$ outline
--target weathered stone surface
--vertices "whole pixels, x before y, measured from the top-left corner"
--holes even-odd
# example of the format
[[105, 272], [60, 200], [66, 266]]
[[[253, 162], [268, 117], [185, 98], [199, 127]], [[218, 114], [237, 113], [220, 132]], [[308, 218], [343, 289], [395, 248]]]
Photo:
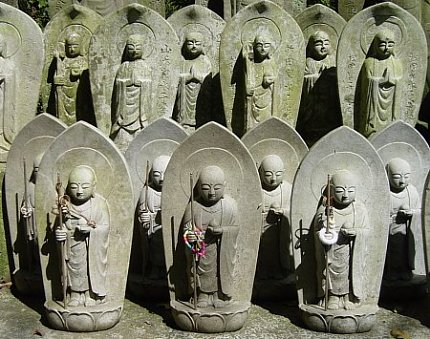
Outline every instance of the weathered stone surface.
[[[220, 53], [220, 71], [223, 101], [227, 125], [235, 134], [242, 136], [250, 126], [271, 116], [277, 116], [291, 125], [295, 126], [298, 111], [303, 80], [305, 48], [303, 36], [299, 27], [292, 17], [278, 6], [269, 1], [261, 1], [252, 4], [241, 11], [228, 22], [221, 38]], [[257, 48], [257, 44], [261, 46], [261, 53]]]
[[[382, 276], [388, 231], [386, 224], [389, 214], [390, 201], [388, 183], [383, 164], [372, 145], [363, 137], [346, 126], [336, 129], [318, 141], [304, 158], [294, 180], [291, 208], [292, 233], [295, 247], [294, 258], [296, 267], [298, 298], [302, 318], [307, 327], [315, 330], [338, 333], [351, 333], [369, 331], [374, 324]], [[321, 277], [324, 270], [325, 261], [324, 256], [317, 255], [321, 237], [326, 238], [325, 231], [317, 233], [320, 217], [324, 217], [324, 211], [327, 207], [330, 220], [330, 231], [334, 239], [331, 246], [344, 254], [331, 257], [329, 265], [329, 272], [338, 269], [344, 272], [334, 282], [330, 272], [330, 291], [324, 289], [325, 278]], [[327, 199], [327, 175], [333, 176], [329, 183], [334, 186], [334, 198]], [[340, 295], [345, 303], [333, 305], [335, 295]], [[351, 284], [342, 285], [342, 277], [348, 277]], [[335, 233], [339, 232], [339, 226], [343, 226], [338, 238], [342, 242], [336, 241]], [[329, 292], [328, 305], [324, 297]], [[346, 182], [338, 186], [342, 178]], [[339, 194], [338, 188], [342, 195], [341, 202]], [[355, 309], [344, 309], [351, 306]], [[357, 298], [362, 302], [358, 305]], [[326, 207], [328, 201], [332, 202]], [[324, 304], [329, 306], [325, 309]]]
[[365, 0], [346, 0], [342, 1], [338, 1], [338, 13], [347, 21], [348, 21], [355, 15], [362, 10], [365, 2]]
[[[221, 16], [226, 20], [228, 20], [244, 7], [258, 0], [223, 0], [223, 4], [220, 4], [220, 1], [212, 0], [195, 0], [195, 4], [201, 5], [207, 7]], [[293, 16], [298, 14], [306, 8], [306, 0], [274, 0], [272, 1], [281, 7]]]
[[219, 46], [222, 32], [226, 22], [218, 15], [204, 7], [196, 5], [191, 5], [177, 11], [167, 19], [178, 36], [182, 47], [182, 54], [178, 90], [172, 118], [187, 129], [194, 130], [210, 120], [220, 121], [222, 117], [219, 117], [222, 106], [220, 102], [219, 57]]
[[[48, 323], [53, 328], [80, 332], [102, 330], [114, 326], [119, 320], [122, 312], [131, 243], [133, 223], [133, 193], [131, 181], [125, 159], [110, 140], [105, 137], [99, 130], [85, 122], [77, 122], [56, 138], [46, 151], [41, 161], [36, 192], [36, 216], [39, 238], [44, 240], [39, 242], [42, 272], [46, 301], [44, 305]], [[67, 262], [63, 261], [67, 254]]]
[[325, 6], [319, 4], [307, 8], [295, 18], [303, 32], [307, 44], [306, 55], [306, 63], [303, 87], [296, 129], [304, 139], [306, 143], [310, 146], [330, 131], [342, 125], [342, 117], [337, 86], [336, 67], [336, 54], [339, 37], [346, 23], [346, 21], [337, 13]]
[[42, 79], [41, 97], [44, 111], [52, 114], [69, 125], [79, 120], [83, 120], [95, 125], [95, 119], [92, 102], [88, 68], [88, 53], [90, 38], [103, 18], [95, 12], [85, 7], [77, 5], [66, 6], [56, 14], [44, 29], [45, 49], [45, 61]]
[[[176, 323], [181, 329], [200, 332], [218, 332], [233, 331], [241, 328], [246, 320], [249, 308], [259, 240], [261, 213], [259, 206], [261, 202], [261, 190], [255, 165], [249, 153], [237, 137], [218, 124], [211, 122], [201, 128], [183, 142], [174, 153], [166, 171], [162, 200], [162, 220], [167, 220], [163, 234], [172, 313]], [[198, 256], [197, 268], [198, 286], [193, 294], [193, 264], [189, 261]], [[189, 235], [195, 234], [208, 243], [199, 248], [195, 247], [196, 243]], [[200, 270], [200, 265], [212, 272], [206, 275]], [[194, 248], [197, 252], [193, 255], [190, 248]], [[208, 188], [207, 193], [203, 193], [203, 188]], [[203, 234], [198, 233], [198, 229], [203, 230]]]
[[[393, 3], [384, 3], [367, 8], [362, 11], [347, 23], [339, 41], [337, 58], [339, 93], [344, 124], [360, 131], [367, 136], [383, 128], [390, 122], [396, 120], [403, 120], [413, 125], [415, 124], [422, 97], [425, 75], [425, 63], [420, 62], [428, 57], [424, 42], [425, 35], [417, 20], [410, 14]], [[382, 53], [376, 49], [376, 42], [382, 39], [390, 39], [390, 48]], [[378, 86], [385, 86], [386, 92], [377, 90]]]
[[42, 32], [36, 23], [27, 15], [16, 8], [0, 3], [0, 43], [1, 47], [0, 58], [0, 91], [2, 99], [0, 105], [0, 117], [3, 122], [1, 126], [0, 137], [0, 162], [5, 162], [7, 154], [16, 135], [36, 114], [40, 85], [44, 53]]
[[246, 133], [241, 139], [250, 152], [259, 170], [263, 199], [263, 204], [261, 222], [261, 235], [256, 275], [254, 285], [253, 298], [262, 300], [267, 299], [277, 300], [287, 298], [296, 296], [295, 289], [293, 253], [293, 242], [291, 238], [290, 207], [292, 183], [299, 164], [308, 151], [306, 144], [294, 129], [286, 123], [278, 118], [273, 117], [264, 121]]
[[427, 143], [419, 133], [411, 126], [399, 120], [371, 137], [370, 141], [377, 151], [386, 166], [391, 188], [391, 201], [390, 218], [385, 222], [390, 231], [384, 277], [381, 294], [389, 298], [404, 297], [416, 297], [425, 293], [427, 283], [426, 278], [427, 274], [425, 264], [425, 247], [423, 235], [425, 231], [422, 223], [422, 200], [425, 188], [425, 181], [430, 169], [430, 149]]
[[164, 17], [165, 15], [165, 0], [48, 0], [49, 8], [49, 14], [52, 18], [56, 13], [60, 11], [65, 7], [75, 3], [84, 6], [88, 7], [103, 16], [107, 16], [111, 13], [116, 11], [129, 4], [134, 3], [138, 3], [145, 6], [149, 7], [156, 11]]
[[[134, 295], [143, 299], [168, 299], [168, 293], [162, 237], [161, 210], [161, 199], [165, 167], [174, 151], [187, 136], [187, 134], [182, 127], [171, 119], [161, 118], [151, 124], [133, 140], [125, 154], [129, 166], [135, 194], [135, 224], [133, 242], [128, 279], [128, 290]], [[146, 214], [149, 220], [144, 219]]]
[[[124, 152], [127, 148], [130, 140], [125, 140], [127, 132], [131, 140], [138, 131], [161, 116], [170, 116], [173, 108], [179, 71], [180, 51], [178, 39], [170, 25], [156, 12], [146, 7], [136, 4], [127, 6], [107, 17], [94, 34], [90, 43], [89, 62], [92, 93], [97, 125], [103, 132], [115, 138], [120, 134], [124, 134], [123, 143], [119, 139], [117, 143]], [[141, 56], [136, 55], [136, 59], [132, 59], [126, 49], [127, 40], [135, 45], [139, 45]], [[130, 87], [126, 86], [130, 81]]]
[[40, 266], [36, 223], [34, 211], [35, 205], [35, 186], [37, 179], [37, 172], [41, 158], [48, 147], [59, 134], [65, 130], [66, 125], [50, 115], [45, 113], [38, 116], [29, 122], [20, 132], [15, 139], [8, 156], [5, 177], [5, 189], [7, 213], [6, 227], [10, 236], [8, 241], [13, 252], [13, 260], [10, 264], [13, 275], [13, 281], [18, 291], [25, 294], [41, 295], [43, 290]]
[[14, 7], [18, 7], [18, 0], [4, 0], [0, 1], [2, 2], [9, 5]]

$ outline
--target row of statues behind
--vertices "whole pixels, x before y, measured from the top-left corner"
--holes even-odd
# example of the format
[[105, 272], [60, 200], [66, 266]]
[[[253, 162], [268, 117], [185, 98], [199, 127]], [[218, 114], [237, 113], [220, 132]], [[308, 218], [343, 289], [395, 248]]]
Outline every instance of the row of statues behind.
[[[168, 116], [179, 122], [185, 129], [193, 130], [211, 120], [224, 124], [240, 136], [255, 125], [271, 116], [280, 116], [290, 108], [278, 103], [284, 95], [293, 103], [300, 103], [285, 120], [294, 125], [307, 144], [311, 145], [331, 130], [345, 123], [339, 98], [336, 68], [335, 48], [338, 44], [337, 37], [321, 24], [315, 24], [312, 33], [306, 32], [308, 38], [305, 57], [292, 66], [302, 70], [303, 88], [299, 91], [285, 92], [282, 84], [295, 81], [279, 68], [280, 58], [288, 58], [288, 54], [279, 56], [279, 45], [289, 41], [276, 41], [276, 36], [268, 27], [247, 33], [250, 37], [242, 42], [239, 56], [233, 55], [235, 65], [229, 81], [235, 82], [234, 101], [239, 110], [225, 106], [230, 99], [225, 93], [230, 83], [220, 82], [218, 48], [224, 44], [226, 49], [230, 48], [228, 41], [222, 41], [222, 30], [218, 29], [218, 37], [205, 36], [206, 30], [199, 28], [203, 19], [210, 16], [206, 11], [198, 19], [189, 19], [179, 27], [182, 31], [180, 51], [182, 58], [174, 77], [164, 79], [175, 82], [168, 90], [166, 83], [160, 83], [156, 69], [161, 68], [163, 74], [169, 73], [173, 63], [162, 64], [147, 57], [154, 49], [170, 42], [153, 40], [145, 33], [130, 29], [130, 35], [124, 34], [122, 40], [113, 41], [121, 48], [118, 60], [110, 60], [105, 51], [99, 55], [90, 44], [99, 47], [101, 43], [94, 37], [90, 40], [90, 35], [72, 20], [66, 25], [48, 28], [44, 36], [47, 43], [45, 78], [41, 91], [50, 91], [42, 100], [44, 109], [69, 125], [78, 120], [84, 120], [102, 129], [124, 151], [137, 134], [157, 117]], [[401, 48], [395, 30], [383, 27], [374, 33], [357, 81], [354, 108], [354, 128], [367, 137], [387, 126], [389, 122], [399, 119], [406, 119], [401, 102], [413, 100], [407, 86], [418, 87], [415, 83], [406, 83], [406, 70], [412, 66], [404, 59], [397, 57], [395, 52]], [[1, 86], [6, 94], [2, 107], [11, 108], [16, 97], [17, 67], [7, 56], [6, 38], [2, 42], [2, 66], [5, 76]], [[2, 150], [7, 153], [14, 135], [7, 127], [14, 122], [12, 109], [5, 109], [2, 143]], [[114, 79], [108, 93], [99, 82], [108, 79], [99, 76], [91, 80], [103, 68]], [[173, 104], [166, 104], [162, 110], [157, 105], [158, 92], [165, 90], [163, 97]], [[200, 13], [201, 8], [184, 8], [184, 13]], [[56, 15], [71, 16], [73, 9], [69, 8]], [[167, 47], [170, 52], [180, 50], [176, 43]], [[99, 101], [107, 101], [107, 106], [100, 106]], [[227, 66], [221, 65], [221, 74]], [[88, 50], [93, 50], [89, 60]], [[134, 7], [129, 7], [128, 13], [132, 12]], [[54, 47], [48, 44], [54, 39]], [[239, 120], [239, 128], [233, 124]], [[426, 59], [417, 61], [426, 64]], [[75, 6], [76, 12], [83, 10]], [[136, 7], [139, 12], [145, 9]], [[338, 60], [344, 56], [337, 55]]]

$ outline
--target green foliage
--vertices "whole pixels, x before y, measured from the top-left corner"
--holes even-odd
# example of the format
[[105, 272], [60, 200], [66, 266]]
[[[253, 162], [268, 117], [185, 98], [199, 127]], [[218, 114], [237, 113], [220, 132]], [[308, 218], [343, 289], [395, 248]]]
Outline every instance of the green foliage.
[[33, 18], [41, 28], [45, 27], [49, 21], [48, 8], [48, 0], [19, 0], [19, 8]]

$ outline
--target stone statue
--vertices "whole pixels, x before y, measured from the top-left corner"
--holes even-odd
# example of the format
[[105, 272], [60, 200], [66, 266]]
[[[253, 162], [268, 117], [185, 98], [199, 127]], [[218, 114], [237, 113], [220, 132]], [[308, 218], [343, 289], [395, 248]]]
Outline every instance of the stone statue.
[[70, 173], [66, 190], [68, 198], [64, 197], [57, 197], [67, 202], [61, 206], [61, 212], [56, 205], [53, 211], [55, 214], [62, 213], [62, 224], [55, 231], [55, 238], [60, 243], [65, 242], [66, 254], [65, 258], [67, 267], [67, 289], [70, 299], [64, 303], [69, 307], [86, 306], [92, 306], [98, 303], [104, 303], [107, 292], [106, 286], [108, 237], [110, 224], [109, 208], [105, 200], [95, 192], [97, 178], [94, 171], [90, 166], [80, 165], [74, 167]]
[[159, 280], [164, 279], [166, 273], [163, 246], [161, 215], [161, 196], [164, 177], [164, 173], [171, 156], [161, 155], [154, 159], [149, 175], [149, 181], [144, 187], [141, 193], [138, 204], [138, 219], [141, 225], [140, 231], [143, 247], [144, 258], [143, 259], [143, 277], [147, 276], [151, 280]]
[[281, 279], [285, 277], [287, 271], [293, 271], [291, 242], [289, 234], [290, 232], [289, 219], [291, 188], [291, 184], [283, 180], [285, 169], [282, 159], [277, 155], [268, 155], [262, 161], [259, 170], [263, 196], [262, 219], [262, 230], [257, 265], [256, 278], [260, 280], [275, 279]]
[[413, 277], [413, 271], [415, 268], [415, 255], [417, 249], [415, 245], [415, 238], [421, 238], [421, 236], [413, 234], [416, 229], [413, 224], [420, 224], [421, 218], [421, 199], [415, 186], [410, 183], [411, 168], [408, 162], [400, 158], [394, 158], [387, 164], [386, 169], [390, 184], [391, 196], [391, 217], [389, 229], [389, 234], [386, 259], [384, 273], [384, 280], [396, 281], [397, 280], [410, 281]]
[[274, 91], [277, 74], [275, 73], [276, 68], [271, 59], [271, 54], [274, 48], [274, 43], [268, 34], [261, 34], [256, 35], [252, 45], [243, 45], [242, 55], [244, 62], [245, 81], [246, 99], [245, 98], [246, 129], [250, 129], [258, 123], [274, 115], [274, 98], [276, 94]]
[[6, 41], [4, 37], [0, 35], [0, 118], [0, 151], [5, 152], [9, 151], [11, 145], [16, 132], [15, 119], [16, 112], [15, 109], [16, 105], [15, 102], [17, 94], [17, 88], [16, 71], [14, 63], [6, 57], [7, 53], [6, 49], [7, 49]]
[[210, 307], [221, 308], [232, 302], [233, 274], [236, 257], [237, 236], [239, 231], [237, 216], [238, 212], [236, 202], [229, 196], [223, 194], [226, 183], [224, 172], [219, 166], [208, 166], [201, 170], [197, 184], [197, 190], [198, 194], [195, 200], [188, 203], [183, 219], [183, 234], [188, 244], [201, 242], [201, 252], [194, 253], [187, 247], [185, 248], [187, 260], [187, 268], [190, 290], [196, 289], [197, 300], [196, 304], [197, 308], [203, 308]]
[[302, 95], [297, 125], [297, 129], [306, 142], [311, 145], [331, 130], [342, 125], [336, 82], [336, 73], [335, 62], [330, 37], [324, 30], [318, 30], [309, 37], [306, 54], [306, 63]]
[[112, 99], [112, 127], [110, 132], [110, 136], [120, 150], [125, 151], [128, 145], [139, 131], [143, 129], [148, 123], [147, 115], [151, 110], [152, 72], [150, 68], [142, 57], [145, 44], [143, 35], [131, 34], [126, 41], [125, 53], [125, 59], [120, 66], [116, 74]]
[[373, 133], [382, 129], [391, 122], [400, 118], [403, 114], [400, 110], [400, 106], [402, 98], [402, 87], [401, 83], [403, 76], [403, 70], [402, 61], [394, 56], [394, 49], [396, 46], [396, 40], [393, 32], [387, 28], [377, 33], [374, 38], [362, 67], [359, 82], [360, 99], [358, 103], [359, 107], [358, 112], [357, 122], [358, 131], [367, 137]]
[[[84, 95], [88, 95], [89, 91], [88, 72], [88, 63], [86, 57], [82, 55], [82, 38], [79, 34], [71, 32], [65, 39], [65, 55], [61, 55], [58, 50], [53, 53], [56, 60], [55, 73], [53, 79], [53, 83], [55, 87], [55, 92], [56, 114], [59, 119], [70, 125], [77, 121], [77, 111], [82, 109], [81, 105], [85, 103]], [[85, 104], [88, 105], [88, 100]]]
[[185, 129], [195, 129], [197, 126], [196, 116], [210, 110], [210, 103], [212, 68], [211, 60], [205, 54], [205, 48], [203, 39], [203, 35], [199, 32], [188, 32], [185, 37], [182, 49], [182, 54], [183, 58], [175, 107], [173, 115], [174, 120], [180, 123]]
[[367, 210], [363, 203], [355, 200], [356, 193], [357, 179], [351, 172], [345, 170], [336, 172], [331, 178], [329, 188], [331, 198], [323, 197], [323, 203], [318, 209], [314, 219], [317, 272], [318, 285], [317, 290], [317, 295], [320, 299], [320, 306], [325, 305], [326, 309], [335, 310], [342, 308], [348, 310], [353, 309], [359, 305], [365, 297], [365, 283], [363, 276], [366, 258], [366, 245], [369, 229], [369, 224]]

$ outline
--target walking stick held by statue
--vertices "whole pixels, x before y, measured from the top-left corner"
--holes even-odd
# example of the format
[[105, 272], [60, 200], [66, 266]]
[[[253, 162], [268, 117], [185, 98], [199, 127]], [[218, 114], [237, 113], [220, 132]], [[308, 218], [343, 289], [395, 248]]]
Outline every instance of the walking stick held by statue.
[[[66, 259], [66, 241], [61, 241], [60, 244], [59, 252], [61, 267], [61, 277], [63, 293], [64, 303], [64, 309], [67, 309], [67, 303], [66, 301], [67, 297], [67, 293], [68, 271]], [[63, 213], [62, 208], [67, 205], [69, 201], [69, 197], [63, 194], [62, 189], [62, 185], [59, 172], [57, 175], [57, 181], [56, 185], [57, 199], [57, 208], [59, 213], [57, 229], [62, 230], [64, 226], [63, 225]]]

